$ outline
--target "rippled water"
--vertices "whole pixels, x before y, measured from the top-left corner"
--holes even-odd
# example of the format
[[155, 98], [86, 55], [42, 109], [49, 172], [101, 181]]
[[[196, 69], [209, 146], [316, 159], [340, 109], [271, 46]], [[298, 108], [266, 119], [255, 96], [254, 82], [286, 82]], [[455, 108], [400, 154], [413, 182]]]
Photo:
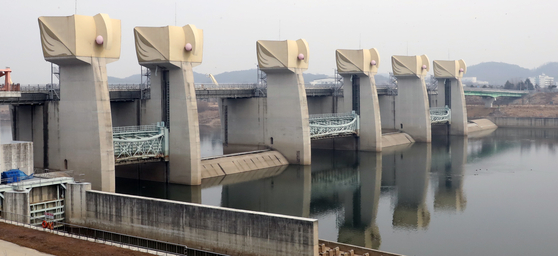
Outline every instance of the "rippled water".
[[[319, 220], [319, 234], [321, 238], [409, 255], [556, 255], [558, 251], [558, 223], [556, 219], [558, 212], [558, 178], [557, 165], [558, 130], [500, 129], [492, 133], [465, 137], [435, 137], [432, 144], [416, 144], [387, 150], [381, 153], [317, 150], [312, 151], [312, 166], [289, 166], [285, 168], [258, 172], [253, 175], [231, 176], [224, 179], [204, 181], [204, 185], [195, 187], [125, 179], [117, 179], [117, 192], [194, 202], [213, 205], [315, 218]], [[202, 156], [223, 154], [218, 129], [201, 129]]]

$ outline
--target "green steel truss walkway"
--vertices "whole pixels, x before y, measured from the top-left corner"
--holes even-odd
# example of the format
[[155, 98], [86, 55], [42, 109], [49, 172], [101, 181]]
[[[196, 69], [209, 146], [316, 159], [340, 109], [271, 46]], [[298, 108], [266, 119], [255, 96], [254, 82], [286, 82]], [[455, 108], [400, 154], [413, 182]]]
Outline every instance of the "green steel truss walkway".
[[523, 96], [528, 94], [529, 92], [528, 91], [510, 90], [487, 89], [473, 88], [469, 88], [465, 87], [464, 92], [466, 96], [474, 96], [491, 97], [495, 98], [500, 97], [523, 97]]

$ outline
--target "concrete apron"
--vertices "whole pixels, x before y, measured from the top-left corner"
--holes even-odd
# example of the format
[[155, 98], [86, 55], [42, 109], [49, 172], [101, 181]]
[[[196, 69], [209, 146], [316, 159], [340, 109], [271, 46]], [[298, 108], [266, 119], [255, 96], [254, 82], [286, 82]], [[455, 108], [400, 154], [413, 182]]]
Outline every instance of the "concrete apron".
[[282, 154], [277, 151], [267, 151], [261, 152], [244, 154], [229, 156], [226, 155], [221, 157], [208, 159], [202, 159], [201, 164], [201, 173], [202, 179], [212, 178], [222, 176], [247, 172], [281, 166], [288, 165], [288, 161]]

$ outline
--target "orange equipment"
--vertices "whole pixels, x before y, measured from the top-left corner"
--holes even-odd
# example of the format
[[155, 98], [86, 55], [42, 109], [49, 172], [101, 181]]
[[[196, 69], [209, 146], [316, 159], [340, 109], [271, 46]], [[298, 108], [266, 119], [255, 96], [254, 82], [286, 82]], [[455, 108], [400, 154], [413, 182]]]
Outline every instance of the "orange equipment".
[[12, 70], [9, 68], [5, 68], [7, 69], [0, 69], [0, 77], [5, 76], [5, 81], [4, 86], [0, 88], [0, 91], [20, 91], [20, 85], [18, 84], [13, 84], [11, 78], [11, 74]]

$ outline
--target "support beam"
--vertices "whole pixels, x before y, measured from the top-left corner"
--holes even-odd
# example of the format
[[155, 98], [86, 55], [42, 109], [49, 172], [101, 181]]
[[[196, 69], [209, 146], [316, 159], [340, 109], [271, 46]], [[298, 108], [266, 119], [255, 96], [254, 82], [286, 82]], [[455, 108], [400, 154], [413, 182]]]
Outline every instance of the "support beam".
[[395, 128], [411, 135], [416, 142], [431, 142], [431, 125], [428, 98], [424, 79], [429, 70], [429, 61], [426, 55], [420, 56], [392, 56], [392, 67], [394, 76], [397, 78], [398, 91], [398, 95], [395, 100]]
[[364, 50], [336, 50], [336, 59], [338, 72], [342, 75], [344, 83], [344, 109], [350, 111], [355, 111], [360, 117], [360, 129], [358, 132], [358, 150], [379, 152], [382, 150], [381, 123], [379, 101], [374, 76], [377, 72], [380, 62], [379, 52], [375, 48]]
[[191, 185], [201, 185], [201, 160], [200, 151], [199, 124], [193, 74], [193, 67], [201, 63], [203, 55], [203, 33], [201, 29], [197, 29], [194, 25], [187, 25], [183, 27], [172, 26], [160, 27], [138, 27], [134, 28], [137, 55], [140, 65], [150, 68], [153, 73], [159, 77], [151, 77], [153, 82], [151, 102], [146, 103], [146, 117], [141, 122], [164, 121], [169, 128], [169, 171], [168, 182], [173, 183]]
[[486, 97], [482, 97], [482, 100], [484, 104], [485, 108], [492, 108], [493, 106], [494, 101], [496, 101], [496, 98], [488, 96]]
[[306, 40], [300, 39], [296, 41], [289, 40], [285, 41], [257, 41], [257, 52], [259, 68], [267, 74], [267, 135], [266, 144], [282, 153], [291, 164], [311, 165], [311, 151], [308, 107], [302, 72], [308, 68], [309, 52]]
[[61, 98], [58, 111], [57, 136], [58, 142], [53, 142], [49, 150], [49, 166], [54, 169], [71, 169], [79, 179], [91, 182], [94, 189], [110, 192], [115, 192], [115, 166], [112, 136], [112, 122], [106, 70], [106, 64], [117, 60], [120, 56], [120, 20], [111, 19], [107, 14], [98, 14], [92, 17], [88, 16], [76, 15], [65, 17], [39, 17], [39, 23], [44, 59], [59, 65], [61, 86], [60, 90]]
[[460, 135], [464, 136], [468, 135], [468, 131], [467, 112], [464, 92], [462, 82], [461, 84], [461, 79], [466, 72], [467, 67], [463, 60], [458, 60], [454, 61], [434, 61], [433, 64], [435, 77], [438, 79], [438, 94], [443, 100], [443, 106], [448, 106], [451, 110], [449, 135]]

